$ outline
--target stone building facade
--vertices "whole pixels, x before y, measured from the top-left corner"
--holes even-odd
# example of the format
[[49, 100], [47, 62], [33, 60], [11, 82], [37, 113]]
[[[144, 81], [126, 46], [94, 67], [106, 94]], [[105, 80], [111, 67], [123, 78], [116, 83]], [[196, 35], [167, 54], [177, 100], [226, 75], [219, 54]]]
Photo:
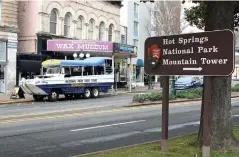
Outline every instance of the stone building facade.
[[17, 12], [18, 8], [17, 1], [13, 1], [3, 0], [1, 1], [0, 2], [0, 93], [10, 93], [16, 84], [16, 65], [17, 45], [17, 37], [18, 29]]
[[37, 53], [39, 45], [40, 44], [37, 37], [40, 34], [44, 34], [53, 38], [70, 39], [95, 40], [99, 40], [116, 42], [120, 42], [120, 5], [104, 1], [77, 1], [79, 0], [71, 1], [48, 1], [42, 0], [40, 1], [19, 1], [19, 8], [18, 12], [20, 33], [19, 34], [19, 46], [18, 48], [19, 52]]

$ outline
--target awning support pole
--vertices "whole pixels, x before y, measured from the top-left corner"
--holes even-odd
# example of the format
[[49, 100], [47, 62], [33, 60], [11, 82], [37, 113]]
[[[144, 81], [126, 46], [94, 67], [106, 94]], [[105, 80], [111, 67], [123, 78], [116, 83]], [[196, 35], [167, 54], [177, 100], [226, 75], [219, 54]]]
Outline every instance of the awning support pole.
[[131, 78], [132, 74], [131, 76], [132, 71], [131, 64], [131, 54], [130, 56], [130, 66], [129, 70], [130, 68], [129, 73], [129, 90], [131, 93], [132, 89], [132, 85], [131, 87], [132, 81], [131, 83]]

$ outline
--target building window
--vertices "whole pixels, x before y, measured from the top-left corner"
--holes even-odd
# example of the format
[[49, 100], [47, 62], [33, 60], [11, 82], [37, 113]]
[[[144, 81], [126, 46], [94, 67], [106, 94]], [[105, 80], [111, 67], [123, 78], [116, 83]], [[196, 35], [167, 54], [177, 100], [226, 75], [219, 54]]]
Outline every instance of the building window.
[[110, 24], [109, 28], [108, 37], [108, 41], [111, 41], [112, 43], [113, 39], [113, 24]]
[[100, 41], [104, 41], [105, 37], [105, 26], [104, 22], [101, 22], [99, 28], [99, 39]]
[[136, 39], [134, 39], [134, 46], [138, 47], [138, 40]]
[[126, 44], [126, 42], [125, 35], [121, 35], [121, 42], [122, 44]]
[[83, 17], [79, 17], [77, 23], [77, 35], [79, 39], [82, 39], [82, 35], [83, 25]]
[[138, 22], [134, 21], [134, 36], [138, 37]]
[[94, 21], [92, 18], [89, 22], [88, 36], [88, 39], [92, 40], [93, 39], [94, 27]]
[[64, 21], [64, 36], [70, 36], [70, 28], [71, 26], [70, 27], [71, 22], [69, 21], [71, 21], [71, 17], [70, 13], [66, 13]]
[[6, 43], [5, 41], [0, 41], [0, 62], [6, 62], [7, 60], [7, 53], [6, 48], [7, 50]]
[[134, 16], [137, 20], [138, 19], [138, 15], [139, 5], [136, 3], [134, 3]]
[[50, 19], [50, 33], [55, 34], [56, 34], [57, 26], [57, 12], [54, 8], [51, 12]]

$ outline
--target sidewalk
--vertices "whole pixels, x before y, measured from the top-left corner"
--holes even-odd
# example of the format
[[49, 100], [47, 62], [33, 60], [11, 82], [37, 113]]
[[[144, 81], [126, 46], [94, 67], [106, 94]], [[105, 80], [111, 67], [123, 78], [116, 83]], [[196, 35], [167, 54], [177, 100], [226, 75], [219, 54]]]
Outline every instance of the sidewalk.
[[8, 104], [19, 103], [28, 102], [32, 102], [33, 100], [32, 96], [28, 95], [25, 95], [25, 99], [10, 99], [11, 95], [12, 94], [0, 94], [0, 104]]
[[154, 88], [152, 89], [148, 89], [148, 86], [146, 85], [144, 86], [137, 86], [134, 91], [132, 88], [131, 93], [129, 90], [125, 90], [125, 88], [118, 88], [117, 91], [118, 94], [132, 93], [147, 92], [160, 91], [162, 88], [161, 89], [159, 85], [154, 85]]
[[[25, 94], [24, 97], [25, 95], [25, 99], [10, 99], [11, 95], [12, 94], [1, 94], [0, 92], [0, 104], [10, 104], [17, 103], [32, 102], [33, 100], [32, 96], [30, 95]], [[117, 89], [117, 94], [135, 93], [140, 92], [147, 92], [159, 90], [160, 89], [155, 88], [157, 89], [150, 90], [149, 91], [148, 86], [145, 86], [141, 87], [137, 86], [135, 90], [132, 90], [131, 92], [128, 90], [123, 89], [125, 88], [121, 88]]]

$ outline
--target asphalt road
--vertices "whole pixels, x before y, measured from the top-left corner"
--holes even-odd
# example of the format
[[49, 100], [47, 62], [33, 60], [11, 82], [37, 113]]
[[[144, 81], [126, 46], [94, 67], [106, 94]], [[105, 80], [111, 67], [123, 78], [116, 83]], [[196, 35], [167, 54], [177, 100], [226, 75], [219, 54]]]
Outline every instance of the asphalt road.
[[[120, 95], [111, 97], [87, 100], [64, 101], [55, 103], [45, 103], [21, 104], [0, 106], [0, 156], [3, 157], [15, 156], [20, 157], [36, 156], [53, 157], [64, 157], [87, 153], [139, 143], [152, 141], [160, 139], [161, 125], [161, 105], [139, 107], [135, 108], [122, 108], [121, 105], [131, 101], [132, 95]], [[169, 133], [169, 137], [187, 134], [197, 131], [199, 123], [200, 110], [200, 106], [198, 102], [187, 104], [175, 104], [170, 106]], [[232, 99], [233, 108], [232, 112], [234, 116], [233, 121], [234, 124], [239, 124], [239, 99]]]

